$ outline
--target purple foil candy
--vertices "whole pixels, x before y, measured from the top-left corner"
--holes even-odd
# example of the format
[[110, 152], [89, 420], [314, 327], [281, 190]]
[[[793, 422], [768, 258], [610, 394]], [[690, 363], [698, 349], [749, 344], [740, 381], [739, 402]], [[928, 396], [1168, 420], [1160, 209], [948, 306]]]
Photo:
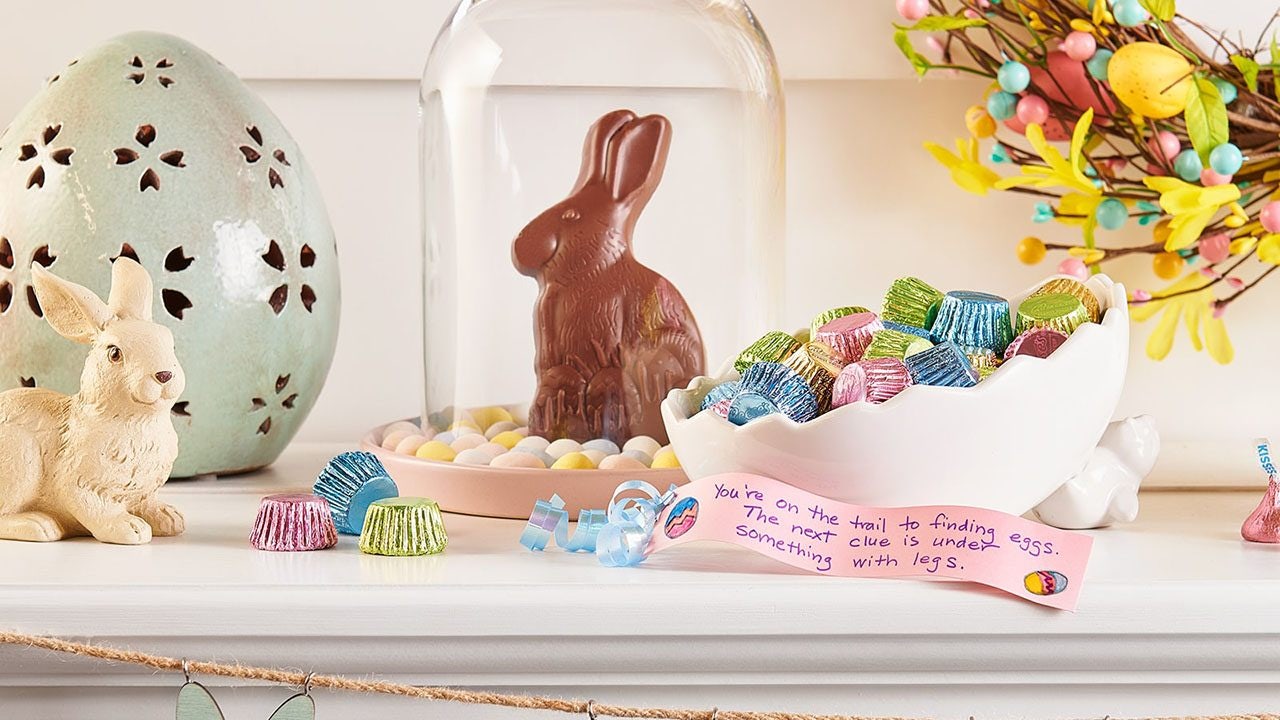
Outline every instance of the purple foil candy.
[[334, 547], [337, 542], [337, 532], [328, 503], [323, 497], [304, 494], [280, 494], [263, 498], [249, 539], [252, 546], [261, 550], [290, 552], [318, 550]]

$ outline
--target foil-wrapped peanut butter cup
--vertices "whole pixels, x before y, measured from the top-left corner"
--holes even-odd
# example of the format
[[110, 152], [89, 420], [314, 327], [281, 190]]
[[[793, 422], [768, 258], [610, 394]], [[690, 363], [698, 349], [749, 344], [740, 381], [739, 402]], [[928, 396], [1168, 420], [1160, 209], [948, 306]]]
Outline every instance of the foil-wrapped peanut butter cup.
[[979, 374], [959, 346], [952, 342], [946, 341], [925, 351], [906, 358], [905, 363], [910, 373], [914, 384], [951, 387], [971, 387], [979, 383]]
[[875, 333], [884, 328], [875, 313], [862, 312], [845, 315], [834, 319], [822, 325], [816, 332], [814, 336], [815, 341], [823, 343], [832, 348], [837, 359], [844, 365], [861, 360]]
[[1060, 293], [1068, 294], [1080, 299], [1089, 315], [1090, 321], [1100, 323], [1102, 316], [1101, 304], [1098, 297], [1086, 284], [1075, 278], [1067, 277], [1059, 277], [1048, 281], [1039, 287], [1032, 295], [1040, 295]]
[[1013, 338], [1012, 324], [1008, 302], [1004, 298], [986, 293], [970, 291], [953, 291], [946, 294], [941, 301], [935, 321], [930, 329], [939, 342], [949, 340], [964, 348], [984, 348], [1001, 355]]
[[920, 336], [896, 330], [884, 329], [874, 334], [873, 339], [864, 353], [863, 359], [887, 358], [894, 358], [902, 360], [909, 356], [926, 350], [934, 346], [932, 342]]
[[812, 390], [818, 403], [820, 414], [830, 408], [831, 392], [835, 378], [845, 365], [830, 346], [821, 342], [814, 341], [805, 344], [783, 363], [797, 373]]
[[814, 317], [811, 322], [808, 340], [819, 340], [818, 333], [821, 327], [836, 319], [852, 315], [871, 312], [867, 308], [859, 306], [845, 306], [830, 309], [819, 314]]
[[360, 550], [367, 554], [404, 557], [441, 553], [447, 545], [447, 535], [440, 510], [436, 502], [427, 498], [399, 497], [380, 500], [371, 504], [359, 542]]
[[1062, 331], [1049, 327], [1029, 328], [1018, 335], [1006, 350], [1005, 355], [1006, 360], [1018, 355], [1027, 355], [1040, 358], [1047, 358], [1063, 344], [1067, 341], [1068, 335]]
[[781, 362], [790, 356], [801, 347], [801, 341], [786, 333], [778, 331], [770, 331], [742, 351], [735, 360], [734, 365], [736, 372], [743, 373], [753, 364], [761, 362]]
[[793, 369], [780, 363], [758, 363], [749, 367], [742, 377], [742, 390], [756, 393], [770, 400], [780, 412], [796, 422], [808, 422], [819, 415], [818, 398], [803, 377]]
[[338, 536], [328, 503], [324, 498], [308, 494], [277, 494], [262, 499], [249, 539], [252, 546], [261, 550], [288, 552], [311, 551], [330, 548], [336, 545]]
[[906, 366], [901, 360], [894, 358], [877, 358], [862, 360], [845, 367], [837, 377], [833, 389], [832, 406], [839, 407], [858, 402], [865, 402], [873, 404], [882, 403], [894, 397], [912, 384], [911, 376]]
[[905, 277], [894, 281], [885, 295], [882, 311], [880, 315], [882, 321], [890, 321], [930, 330], [944, 293], [917, 278]]
[[313, 486], [313, 493], [327, 500], [337, 530], [342, 534], [359, 535], [369, 506], [377, 500], [398, 496], [398, 488], [378, 458], [369, 452], [346, 452], [333, 458], [319, 474]]
[[1070, 335], [1081, 325], [1089, 321], [1089, 315], [1082, 301], [1077, 297], [1064, 293], [1052, 293], [1041, 295], [1030, 296], [1020, 304], [1017, 314], [1017, 329], [1020, 334], [1031, 328], [1049, 327]]

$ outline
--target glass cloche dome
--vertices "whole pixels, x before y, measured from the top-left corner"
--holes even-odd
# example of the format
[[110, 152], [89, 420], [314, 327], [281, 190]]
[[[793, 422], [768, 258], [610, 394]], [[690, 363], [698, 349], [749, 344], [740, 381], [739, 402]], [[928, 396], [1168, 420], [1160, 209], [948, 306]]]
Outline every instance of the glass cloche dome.
[[423, 422], [436, 432], [504, 423], [530, 435], [597, 445], [616, 453], [637, 435], [654, 439], [653, 450], [667, 442], [658, 406], [669, 390], [710, 371], [774, 324], [782, 280], [784, 188], [784, 104], [776, 62], [765, 34], [743, 0], [464, 0], [447, 21], [428, 59], [421, 85], [422, 208], [424, 235], [425, 404]]

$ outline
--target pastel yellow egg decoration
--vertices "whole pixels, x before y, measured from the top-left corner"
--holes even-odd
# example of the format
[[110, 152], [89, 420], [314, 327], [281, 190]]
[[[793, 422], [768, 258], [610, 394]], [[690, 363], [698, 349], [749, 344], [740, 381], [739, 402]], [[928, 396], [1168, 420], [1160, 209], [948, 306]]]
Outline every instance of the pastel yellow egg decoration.
[[1108, 65], [1108, 78], [1112, 89], [1119, 100], [1136, 113], [1149, 118], [1160, 119], [1170, 118], [1184, 111], [1187, 105], [1188, 95], [1193, 81], [1191, 65], [1184, 56], [1172, 48], [1152, 42], [1134, 42], [1121, 47], [1111, 58]]

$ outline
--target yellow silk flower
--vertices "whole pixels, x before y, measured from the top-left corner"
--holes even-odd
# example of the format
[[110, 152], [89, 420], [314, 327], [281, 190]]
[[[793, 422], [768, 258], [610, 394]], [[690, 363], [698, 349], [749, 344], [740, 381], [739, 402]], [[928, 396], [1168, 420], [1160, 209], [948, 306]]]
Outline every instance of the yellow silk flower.
[[1087, 248], [1093, 248], [1097, 208], [1103, 199], [1101, 190], [1083, 172], [1084, 163], [1083, 152], [1093, 117], [1093, 110], [1089, 109], [1079, 118], [1074, 129], [1067, 158], [1047, 142], [1042, 127], [1037, 124], [1028, 124], [1025, 133], [1028, 141], [1044, 161], [1044, 165], [1022, 165], [1021, 175], [1000, 179], [994, 186], [1000, 190], [1028, 186], [1042, 189], [1060, 187], [1070, 191], [1061, 196], [1058, 221], [1069, 224], [1082, 224]]
[[991, 190], [1000, 176], [982, 164], [978, 159], [979, 144], [975, 138], [956, 140], [957, 154], [954, 154], [935, 143], [927, 142], [923, 145], [938, 161], [950, 170], [952, 179], [960, 188], [978, 195], [984, 195]]
[[1280, 234], [1267, 234], [1258, 241], [1257, 248], [1257, 256], [1260, 261], [1278, 265], [1280, 265]]
[[[1220, 364], [1230, 364], [1235, 354], [1223, 320], [1213, 316], [1214, 295], [1209, 285], [1213, 280], [1197, 272], [1192, 272], [1172, 285], [1159, 292], [1150, 301], [1132, 306], [1131, 316], [1134, 321], [1144, 322], [1160, 311], [1161, 317], [1146, 345], [1146, 355], [1155, 360], [1163, 360], [1171, 350], [1180, 317], [1184, 321], [1194, 349], [1200, 351], [1207, 347], [1209, 355]], [[1202, 290], [1172, 297], [1166, 297], [1174, 293], [1198, 289]], [[1200, 332], [1202, 324], [1204, 331], [1203, 343]]]
[[1224, 206], [1240, 199], [1240, 190], [1235, 184], [1228, 184], [1206, 187], [1192, 185], [1175, 177], [1145, 177], [1143, 181], [1148, 188], [1161, 192], [1159, 204], [1163, 210], [1171, 215], [1169, 236], [1165, 244], [1165, 250], [1171, 252], [1185, 248], [1197, 242], [1207, 225]]

